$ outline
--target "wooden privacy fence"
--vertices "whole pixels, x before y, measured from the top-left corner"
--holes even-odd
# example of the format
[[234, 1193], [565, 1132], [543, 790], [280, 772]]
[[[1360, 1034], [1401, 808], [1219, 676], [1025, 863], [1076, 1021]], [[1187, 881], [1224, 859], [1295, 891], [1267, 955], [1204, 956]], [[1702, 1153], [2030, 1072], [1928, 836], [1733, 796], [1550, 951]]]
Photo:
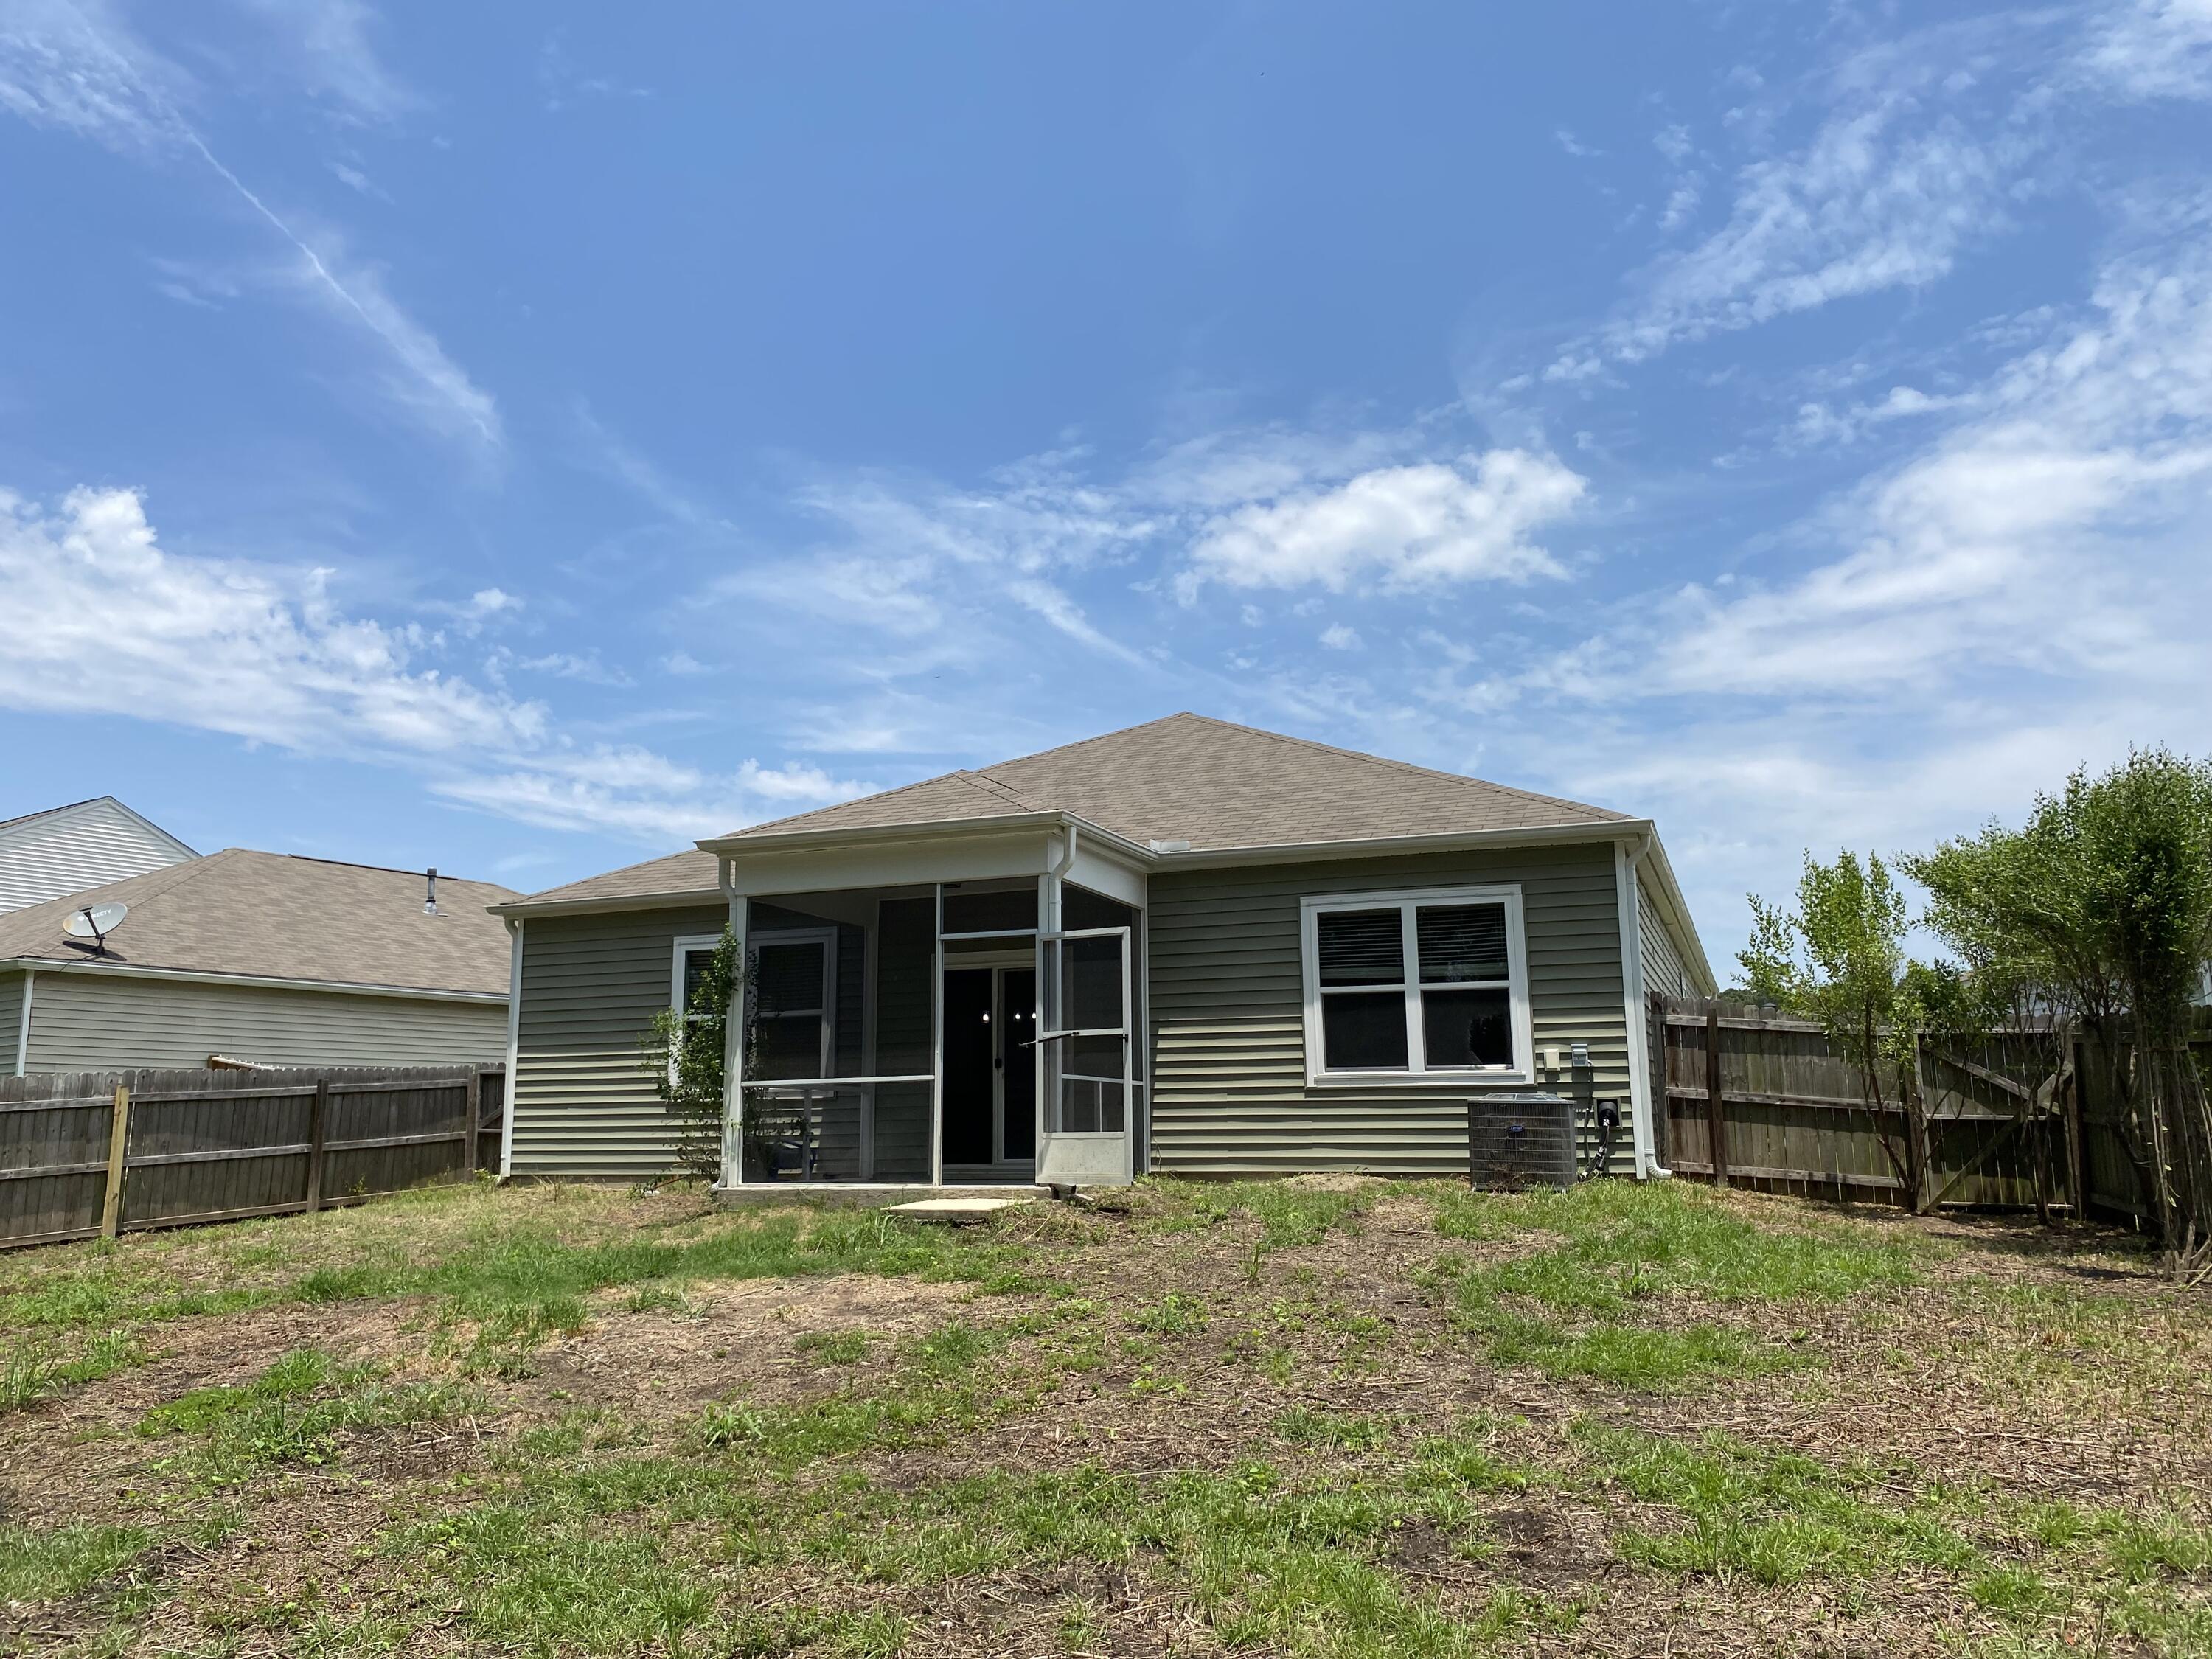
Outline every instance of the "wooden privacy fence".
[[[1906, 1184], [1883, 1145], [1885, 1134], [1903, 1152], [1905, 1107], [1895, 1098], [1869, 1105], [1856, 1066], [1832, 1052], [1819, 1024], [1761, 1009], [1700, 1000], [1654, 999], [1651, 1016], [1665, 1097], [1663, 1162], [1681, 1176], [1846, 1200], [1905, 1203]], [[1923, 1187], [1930, 1205], [2024, 1208], [2039, 1203], [2127, 1220], [2143, 1212], [2132, 1165], [2095, 1088], [2084, 1088], [2081, 1054], [2066, 1055], [2059, 1086], [2050, 1087], [2050, 1058], [2033, 1039], [1995, 1032], [1968, 1044], [1944, 1045], [1924, 1035], [1917, 1042], [1918, 1080], [1928, 1127]]]
[[495, 1166], [504, 1100], [503, 1066], [440, 1066], [55, 1073], [0, 1079], [0, 1248], [327, 1207]]

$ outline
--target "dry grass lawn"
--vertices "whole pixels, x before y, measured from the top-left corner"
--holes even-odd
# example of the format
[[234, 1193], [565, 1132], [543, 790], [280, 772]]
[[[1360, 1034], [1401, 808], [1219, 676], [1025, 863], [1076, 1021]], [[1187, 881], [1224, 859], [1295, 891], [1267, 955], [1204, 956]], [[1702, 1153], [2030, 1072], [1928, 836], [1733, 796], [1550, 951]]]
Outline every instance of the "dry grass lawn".
[[1285, 1655], [1668, 1654], [2212, 1655], [2212, 1297], [2159, 1280], [2123, 1237], [1833, 1210], [1673, 1184], [1496, 1198], [1443, 1187], [1310, 1179], [1266, 1186], [1151, 1182], [1092, 1206], [1039, 1204], [958, 1230], [830, 1208], [716, 1212], [696, 1191], [449, 1188], [342, 1212], [0, 1256], [0, 1652], [52, 1654]]

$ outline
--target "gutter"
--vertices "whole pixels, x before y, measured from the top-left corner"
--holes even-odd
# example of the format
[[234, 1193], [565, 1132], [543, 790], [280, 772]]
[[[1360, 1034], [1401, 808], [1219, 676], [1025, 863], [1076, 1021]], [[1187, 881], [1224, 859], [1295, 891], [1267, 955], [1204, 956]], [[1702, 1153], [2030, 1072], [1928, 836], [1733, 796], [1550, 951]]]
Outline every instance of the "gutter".
[[1656, 831], [1650, 820], [1612, 819], [1567, 825], [1447, 832], [1430, 835], [1365, 838], [1355, 840], [1239, 846], [1170, 854], [1149, 854], [1157, 867], [1165, 870], [1483, 848], [1544, 845], [1558, 842], [1602, 844], [1626, 836], [1650, 836]]
[[1148, 847], [1066, 811], [1043, 811], [927, 822], [780, 832], [773, 836], [740, 835], [701, 840], [696, 846], [729, 860], [787, 852], [811, 852], [820, 848], [869, 845], [879, 842], [907, 842], [995, 834], [1011, 835], [1082, 826], [1097, 841], [1127, 858], [1148, 865], [1163, 858]]
[[29, 972], [91, 974], [191, 983], [337, 993], [415, 1000], [496, 1004], [507, 1000], [507, 994], [303, 979], [245, 974], [143, 966], [118, 962], [21, 957], [0, 960], [0, 969], [18, 969]]

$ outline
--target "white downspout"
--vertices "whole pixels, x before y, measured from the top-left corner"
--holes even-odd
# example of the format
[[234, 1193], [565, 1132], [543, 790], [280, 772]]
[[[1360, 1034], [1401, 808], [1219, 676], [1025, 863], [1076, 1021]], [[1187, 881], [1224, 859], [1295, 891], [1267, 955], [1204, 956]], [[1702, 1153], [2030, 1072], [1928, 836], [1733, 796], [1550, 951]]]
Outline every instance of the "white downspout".
[[501, 1182], [511, 1177], [514, 1138], [519, 1093], [519, 1039], [523, 977], [524, 919], [508, 916], [502, 919], [511, 937], [511, 955], [508, 1027], [505, 1079], [505, 1100], [501, 1131], [499, 1175]]
[[20, 1012], [16, 1057], [14, 1070], [15, 1075], [21, 1076], [27, 1073], [28, 1044], [31, 1034], [33, 988], [36, 975], [35, 971], [26, 968]]
[[1066, 825], [1066, 839], [1062, 854], [1049, 868], [1048, 902], [1050, 914], [1045, 918], [1046, 931], [1057, 933], [1060, 930], [1060, 883], [1071, 872], [1077, 855], [1078, 825], [1070, 820]]
[[1654, 1134], [1650, 1056], [1641, 948], [1638, 866], [1651, 840], [1648, 833], [1631, 842], [1614, 843], [1626, 1024], [1630, 1069], [1632, 1126], [1637, 1178], [1671, 1178], [1673, 1171], [1658, 1164]]
[[742, 1178], [742, 1096], [747, 919], [745, 897], [736, 891], [732, 859], [717, 856], [718, 883], [728, 908], [727, 925], [738, 943], [739, 968], [732, 1008], [726, 1012], [721, 1188], [738, 1187]]

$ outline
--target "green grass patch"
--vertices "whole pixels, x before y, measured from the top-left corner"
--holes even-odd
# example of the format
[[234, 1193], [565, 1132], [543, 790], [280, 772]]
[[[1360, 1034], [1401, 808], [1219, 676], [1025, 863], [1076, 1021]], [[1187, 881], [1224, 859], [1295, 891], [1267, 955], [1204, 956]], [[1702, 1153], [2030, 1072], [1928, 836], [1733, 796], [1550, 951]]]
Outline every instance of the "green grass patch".
[[1813, 1577], [1849, 1581], [1909, 1567], [1936, 1568], [1959, 1574], [1980, 1569], [1982, 1555], [1954, 1529], [1938, 1505], [1924, 1502], [1900, 1510], [1871, 1500], [1882, 1473], [1863, 1464], [1833, 1467], [1805, 1457], [1756, 1449], [1714, 1434], [1696, 1443], [1584, 1423], [1576, 1435], [1595, 1470], [1644, 1502], [1677, 1510], [1684, 1524], [1669, 1532], [1626, 1528], [1615, 1540], [1624, 1559], [1657, 1569], [1782, 1585]]
[[10, 1354], [0, 1369], [0, 1413], [27, 1408], [66, 1387], [102, 1379], [141, 1361], [144, 1349], [132, 1333], [117, 1328], [94, 1337], [76, 1358], [65, 1360], [27, 1349]]
[[811, 1333], [800, 1336], [794, 1345], [798, 1352], [808, 1355], [821, 1364], [849, 1365], [860, 1363], [866, 1358], [872, 1342], [864, 1332], [849, 1331], [839, 1333]]
[[1502, 1261], [1471, 1265], [1455, 1255], [1437, 1263], [1433, 1280], [1455, 1300], [1461, 1324], [1482, 1336], [1499, 1363], [1534, 1365], [1555, 1376], [1591, 1376], [1630, 1387], [1665, 1389], [1712, 1373], [1755, 1374], [1804, 1363], [1790, 1346], [1747, 1337], [1711, 1323], [1654, 1317], [1657, 1298], [1684, 1293], [1717, 1302], [1832, 1300], [1919, 1280], [1911, 1247], [1841, 1226], [1814, 1231], [1788, 1231], [1756, 1226], [1689, 1183], [1607, 1182], [1520, 1194], [1454, 1192], [1437, 1200], [1437, 1227], [1449, 1237], [1489, 1241], [1538, 1231], [1560, 1241]]
[[[733, 1456], [614, 1458], [584, 1468], [535, 1467], [491, 1503], [393, 1534], [389, 1551], [450, 1583], [474, 1636], [532, 1650], [782, 1652], [807, 1641], [826, 1652], [896, 1652], [901, 1632], [880, 1615], [836, 1606], [847, 1585], [928, 1588], [1006, 1570], [1147, 1561], [1179, 1585], [1223, 1644], [1318, 1659], [1468, 1659], [1531, 1632], [1571, 1628], [1576, 1608], [1504, 1590], [1472, 1617], [1449, 1610], [1392, 1565], [1393, 1536], [1410, 1522], [1440, 1527], [1479, 1551], [1480, 1496], [1523, 1480], [1492, 1456], [1486, 1425], [1419, 1443], [1398, 1465], [1363, 1473], [1324, 1468], [1296, 1479], [1262, 1462], [1149, 1478], [1092, 1468], [1039, 1474], [988, 1472], [919, 1490], [881, 1488], [854, 1472], [792, 1480], [790, 1462], [897, 1443], [908, 1430], [880, 1400], [859, 1420], [849, 1401], [777, 1411], [725, 1407], [708, 1420], [727, 1428], [713, 1443]], [[766, 1589], [810, 1610], [799, 1615], [749, 1603]], [[688, 1564], [671, 1553], [670, 1536], [690, 1540]]]
[[1285, 1181], [1194, 1182], [1152, 1177], [1143, 1183], [1163, 1212], [1151, 1221], [1154, 1230], [1170, 1232], [1202, 1231], [1243, 1218], [1258, 1221], [1261, 1228], [1255, 1255], [1320, 1243], [1331, 1231], [1356, 1226], [1359, 1215], [1382, 1194], [1380, 1187], [1335, 1192]]
[[339, 1366], [320, 1350], [301, 1349], [285, 1354], [250, 1382], [198, 1389], [144, 1413], [137, 1431], [150, 1439], [185, 1436], [201, 1443], [196, 1471], [214, 1484], [233, 1484], [259, 1470], [276, 1466], [322, 1464], [331, 1461], [344, 1431], [401, 1426], [459, 1417], [477, 1405], [477, 1395], [465, 1385], [447, 1382], [392, 1383], [373, 1365]]
[[[422, 1260], [390, 1232], [364, 1231], [373, 1246], [366, 1259], [319, 1267], [293, 1279], [179, 1292], [158, 1265], [94, 1245], [21, 1283], [0, 1288], [0, 1328], [109, 1328], [137, 1323], [222, 1314], [288, 1301], [321, 1304], [412, 1296], [438, 1297], [452, 1316], [480, 1323], [494, 1345], [524, 1348], [585, 1323], [586, 1297], [601, 1291], [635, 1286], [642, 1306], [678, 1307], [684, 1287], [696, 1282], [852, 1273], [974, 1281], [990, 1291], [1024, 1289], [1023, 1247], [995, 1239], [990, 1229], [912, 1228], [879, 1212], [801, 1209], [704, 1218], [693, 1237], [635, 1234], [574, 1240], [543, 1218], [516, 1223], [493, 1208], [483, 1221], [441, 1238], [429, 1259]], [[263, 1273], [276, 1258], [264, 1248], [234, 1253]]]
[[152, 1540], [143, 1529], [125, 1526], [79, 1524], [44, 1530], [0, 1524], [0, 1603], [52, 1601], [75, 1595], [121, 1571], [147, 1550]]

